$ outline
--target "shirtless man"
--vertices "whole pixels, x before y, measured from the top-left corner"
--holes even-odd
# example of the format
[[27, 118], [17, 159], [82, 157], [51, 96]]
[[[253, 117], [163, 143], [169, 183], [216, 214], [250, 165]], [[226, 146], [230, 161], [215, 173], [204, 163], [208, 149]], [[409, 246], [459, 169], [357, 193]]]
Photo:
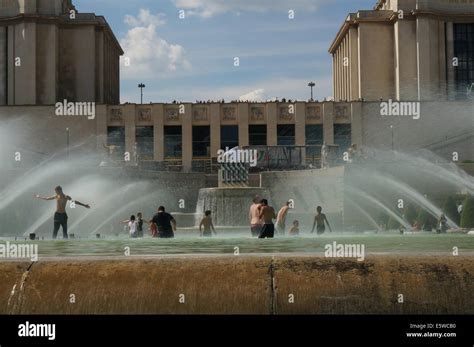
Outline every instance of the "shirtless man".
[[268, 202], [266, 199], [262, 199], [260, 208], [259, 209], [259, 216], [262, 221], [263, 219], [263, 225], [260, 233], [259, 238], [263, 239], [264, 238], [273, 238], [274, 236], [274, 226], [273, 221], [276, 217], [275, 211], [273, 207], [269, 206], [268, 207]]
[[276, 224], [277, 230], [280, 235], [285, 235], [286, 222], [286, 218], [289, 210], [291, 202], [287, 202], [279, 211], [277, 215]]
[[253, 203], [250, 208], [249, 215], [249, 220], [251, 228], [251, 235], [254, 237], [259, 237], [262, 226], [262, 221], [261, 223], [259, 208], [260, 210], [260, 203], [261, 199], [259, 196], [255, 196], [253, 200]]
[[317, 227], [317, 234], [320, 235], [324, 233], [325, 231], [325, 222], [328, 226], [331, 233], [333, 231], [332, 230], [325, 214], [321, 213], [322, 211], [322, 207], [318, 205], [317, 210], [317, 214], [314, 219], [313, 227], [311, 233], [313, 233], [316, 225]]
[[[56, 186], [55, 191], [56, 195], [49, 197], [41, 197], [39, 194], [34, 197], [41, 200], [49, 201], [56, 200], [56, 212], [54, 216], [54, 224], [53, 239], [56, 239], [60, 227], [62, 227], [63, 233], [63, 238], [68, 239], [67, 227], [67, 223], [68, 217], [66, 213], [66, 206], [68, 201], [72, 201], [71, 197], [64, 194], [61, 186]], [[87, 204], [84, 204], [76, 200], [74, 202], [75, 204], [89, 209], [91, 207]]]

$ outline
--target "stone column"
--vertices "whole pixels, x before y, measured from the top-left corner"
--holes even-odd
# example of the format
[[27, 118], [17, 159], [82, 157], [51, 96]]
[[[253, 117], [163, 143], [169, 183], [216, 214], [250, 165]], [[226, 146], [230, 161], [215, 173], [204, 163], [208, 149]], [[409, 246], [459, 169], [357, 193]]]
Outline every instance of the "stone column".
[[277, 144], [277, 122], [278, 124], [277, 117], [277, 103], [267, 103], [266, 108], [267, 133], [267, 146], [276, 146]]
[[332, 102], [327, 102], [323, 103], [323, 141], [328, 145], [333, 145], [334, 143], [334, 103]]
[[185, 112], [182, 116], [182, 163], [184, 172], [190, 172], [192, 169], [193, 150], [192, 147], [192, 104], [184, 104], [185, 108]]
[[154, 129], [154, 161], [163, 162], [164, 160], [164, 104], [153, 104], [152, 107], [152, 113]]
[[15, 25], [14, 38], [14, 51], [10, 51], [10, 57], [9, 64], [11, 64], [14, 69], [14, 79], [15, 79], [13, 91], [14, 95], [15, 105], [35, 105], [37, 101], [36, 98], [36, 42], [36, 23], [25, 22]]
[[[302, 102], [298, 102], [295, 106], [295, 146], [306, 146], [306, 103]], [[305, 148], [302, 148], [302, 160], [304, 164], [306, 160]]]
[[136, 105], [132, 104], [133, 105], [125, 105], [123, 108], [123, 113], [125, 129], [125, 150], [130, 156], [130, 162], [127, 164], [135, 164], [135, 159], [136, 129], [135, 117], [136, 111]]
[[239, 147], [244, 147], [249, 145], [249, 107], [248, 103], [239, 103], [237, 107], [237, 112], [239, 131]]
[[15, 25], [8, 26], [7, 39], [8, 52], [7, 61], [8, 66], [7, 73], [7, 86], [8, 90], [7, 105], [15, 105], [15, 95], [14, 91], [15, 87], [15, 60], [14, 56], [15, 48]]
[[0, 27], [0, 105], [7, 105], [7, 27]]
[[446, 22], [446, 57], [447, 65], [446, 63], [447, 71], [447, 91], [449, 99], [454, 99], [456, 90], [455, 85], [455, 67], [453, 66], [454, 52], [454, 27], [453, 22]]
[[107, 105], [96, 105], [96, 120], [95, 118], [96, 123], [97, 145], [97, 149], [99, 153], [103, 153], [105, 150], [103, 147], [104, 144], [107, 144], [107, 137], [108, 131], [107, 133], [108, 121], [108, 109]]
[[362, 122], [362, 103], [360, 102], [352, 102], [351, 105], [351, 143], [354, 143], [358, 145], [363, 145]]
[[210, 115], [210, 125], [211, 147], [211, 158], [217, 158], [217, 153], [221, 146], [221, 113], [220, 115], [221, 109], [221, 104], [211, 104], [209, 109]]

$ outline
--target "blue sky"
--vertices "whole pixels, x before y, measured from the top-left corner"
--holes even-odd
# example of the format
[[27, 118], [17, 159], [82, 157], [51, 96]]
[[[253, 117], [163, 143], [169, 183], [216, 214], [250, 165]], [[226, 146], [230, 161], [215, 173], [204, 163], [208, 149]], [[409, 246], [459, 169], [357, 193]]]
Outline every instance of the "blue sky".
[[[74, 0], [78, 12], [91, 12], [105, 16], [125, 51], [121, 64], [121, 102], [139, 102], [138, 82], [146, 83], [144, 102], [159, 102], [209, 100], [223, 99], [227, 101], [238, 99], [268, 100], [275, 98], [283, 98], [304, 100], [309, 98], [309, 80], [316, 81], [315, 98], [320, 99], [332, 95], [331, 57], [327, 50], [347, 14], [362, 9], [372, 9], [376, 0], [134, 0]], [[239, 67], [234, 66], [235, 58], [240, 58]], [[294, 11], [294, 19], [289, 18], [289, 10]], [[184, 19], [179, 19], [180, 11], [184, 15]]]

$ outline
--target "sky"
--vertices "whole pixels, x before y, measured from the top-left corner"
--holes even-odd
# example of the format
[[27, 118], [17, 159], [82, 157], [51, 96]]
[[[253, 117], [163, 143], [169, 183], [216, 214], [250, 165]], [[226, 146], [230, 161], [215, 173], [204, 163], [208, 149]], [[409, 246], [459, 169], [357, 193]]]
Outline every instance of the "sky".
[[79, 12], [92, 12], [105, 17], [125, 52], [121, 60], [121, 102], [140, 102], [139, 83], [145, 83], [144, 102], [194, 102], [198, 100], [249, 100], [262, 101], [276, 99], [307, 100], [310, 96], [309, 81], [315, 81], [314, 98], [320, 100], [332, 96], [332, 60], [328, 49], [348, 13], [374, 8], [375, 0], [132, 0], [72, 0]]

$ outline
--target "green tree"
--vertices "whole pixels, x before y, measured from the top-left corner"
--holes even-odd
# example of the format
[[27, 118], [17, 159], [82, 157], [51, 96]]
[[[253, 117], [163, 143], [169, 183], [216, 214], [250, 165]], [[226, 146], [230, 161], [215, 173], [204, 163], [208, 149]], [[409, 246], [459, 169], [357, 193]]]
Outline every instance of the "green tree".
[[442, 209], [445, 215], [454, 222], [459, 225], [460, 221], [460, 216], [457, 210], [457, 207], [455, 201], [453, 197], [448, 197], [444, 204]]
[[388, 222], [387, 229], [390, 230], [397, 230], [399, 229], [401, 225], [394, 217], [390, 217]]
[[415, 222], [417, 218], [417, 212], [415, 206], [411, 204], [408, 204], [405, 209], [404, 212], [405, 219], [411, 224], [409, 225], [414, 225]]
[[417, 218], [418, 224], [419, 222], [421, 226], [424, 231], [431, 231], [431, 230], [436, 228], [436, 222], [437, 222], [436, 218], [432, 216], [429, 212], [422, 208], [421, 208]]
[[380, 213], [377, 218], [377, 221], [379, 225], [383, 225], [387, 226], [389, 221], [389, 215], [384, 212], [380, 212]]
[[463, 204], [463, 209], [461, 217], [461, 225], [459, 225], [463, 228], [474, 228], [474, 197], [472, 196], [468, 196], [465, 200]]

